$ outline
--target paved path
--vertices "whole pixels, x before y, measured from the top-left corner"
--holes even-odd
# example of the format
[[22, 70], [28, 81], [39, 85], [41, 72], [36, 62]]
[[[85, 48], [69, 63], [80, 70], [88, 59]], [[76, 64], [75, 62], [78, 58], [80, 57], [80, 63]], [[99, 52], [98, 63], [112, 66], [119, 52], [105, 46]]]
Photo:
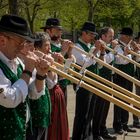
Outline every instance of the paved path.
[[[69, 122], [70, 132], [70, 137], [72, 133], [73, 123], [74, 116], [75, 106], [75, 94], [73, 90], [72, 86], [68, 86], [68, 107], [67, 105], [68, 113]], [[140, 140], [140, 129], [135, 129], [138, 131], [135, 133], [128, 133], [128, 135], [124, 137], [123, 135], [117, 135], [117, 140]], [[112, 112], [113, 108], [113, 104], [111, 104], [111, 105], [108, 116], [107, 121], [107, 128], [109, 128], [109, 130], [112, 134], [113, 133], [112, 124], [112, 120], [113, 114]], [[129, 125], [132, 125], [132, 115], [130, 112]], [[92, 139], [93, 138], [89, 139], [92, 140]]]

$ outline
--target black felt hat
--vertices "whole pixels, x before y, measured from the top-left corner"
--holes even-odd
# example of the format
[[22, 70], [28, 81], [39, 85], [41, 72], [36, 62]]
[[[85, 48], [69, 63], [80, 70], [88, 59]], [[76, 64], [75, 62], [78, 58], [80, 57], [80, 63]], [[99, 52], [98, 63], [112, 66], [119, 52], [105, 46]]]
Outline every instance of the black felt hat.
[[82, 27], [81, 30], [84, 31], [89, 31], [95, 33], [93, 34], [97, 34], [96, 31], [96, 27], [94, 23], [90, 22], [85, 22]]
[[62, 29], [62, 25], [61, 27], [59, 19], [55, 18], [48, 18], [46, 21], [46, 22], [45, 26], [40, 28], [41, 29], [46, 29], [53, 28], [57, 28]]
[[131, 36], [133, 36], [133, 30], [129, 27], [125, 27], [121, 29], [123, 30], [120, 31], [120, 34]]
[[0, 21], [0, 32], [5, 32], [12, 33], [27, 40], [32, 41], [33, 41], [32, 35], [27, 23], [26, 20], [18, 16], [14, 15], [10, 15], [6, 14], [8, 15], [3, 15]]

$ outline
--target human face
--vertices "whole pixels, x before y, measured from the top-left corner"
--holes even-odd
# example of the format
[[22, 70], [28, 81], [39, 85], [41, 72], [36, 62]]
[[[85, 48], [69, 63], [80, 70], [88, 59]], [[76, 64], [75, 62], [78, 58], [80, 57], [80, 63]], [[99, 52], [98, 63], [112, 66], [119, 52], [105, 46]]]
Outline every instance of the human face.
[[62, 30], [59, 28], [52, 28], [48, 31], [50, 31], [49, 34], [51, 38], [52, 41], [59, 41], [59, 39], [61, 39], [62, 34]]
[[131, 41], [133, 37], [131, 36], [126, 35], [122, 34], [120, 34], [120, 40], [125, 43], [127, 44]]
[[50, 42], [48, 41], [44, 41], [42, 47], [37, 49], [41, 50], [40, 51], [46, 54], [48, 54], [50, 51], [51, 46], [50, 48]]
[[82, 40], [86, 42], [87, 43], [92, 43], [94, 40], [96, 35], [92, 32], [86, 31], [85, 33], [85, 30], [82, 34]]
[[102, 36], [103, 41], [105, 41], [108, 45], [114, 38], [114, 30], [113, 29], [109, 29], [107, 33]]
[[3, 35], [5, 39], [5, 46], [3, 50], [3, 52], [9, 59], [13, 59], [17, 57], [17, 56], [23, 48], [25, 43], [26, 43], [26, 40], [25, 39], [15, 35], [11, 34], [3, 34]]

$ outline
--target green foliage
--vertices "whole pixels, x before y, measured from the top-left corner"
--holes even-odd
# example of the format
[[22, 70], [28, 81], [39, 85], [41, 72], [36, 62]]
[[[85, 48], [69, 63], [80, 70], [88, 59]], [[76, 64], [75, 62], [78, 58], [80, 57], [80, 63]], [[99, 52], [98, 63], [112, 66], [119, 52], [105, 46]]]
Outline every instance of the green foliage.
[[[94, 21], [94, 22], [97, 26], [99, 28], [103, 26], [111, 26], [118, 30], [118, 29], [123, 27], [124, 26], [128, 26], [132, 27], [136, 31], [140, 30], [140, 0], [18, 0], [19, 10], [19, 15], [26, 18], [28, 21], [30, 26], [33, 31], [37, 31], [41, 29], [39, 28], [44, 25], [47, 18], [50, 17], [55, 17], [60, 18], [62, 26], [66, 28], [65, 29], [69, 31], [73, 31], [79, 29], [83, 23], [84, 22], [88, 20]], [[2, 1], [4, 0], [0, 0], [0, 10], [1, 10], [0, 14], [8, 13], [9, 11], [8, 0]]]

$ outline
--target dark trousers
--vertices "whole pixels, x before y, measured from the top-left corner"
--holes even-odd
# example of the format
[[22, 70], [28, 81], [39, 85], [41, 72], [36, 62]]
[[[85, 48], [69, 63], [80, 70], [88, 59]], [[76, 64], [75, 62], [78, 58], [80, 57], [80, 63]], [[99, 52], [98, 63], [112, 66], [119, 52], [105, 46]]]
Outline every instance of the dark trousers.
[[[122, 129], [126, 130], [128, 126], [127, 127], [129, 116], [129, 112], [115, 105], [114, 106], [114, 114], [113, 127], [115, 130]], [[116, 74], [114, 74], [113, 79], [114, 83], [115, 83], [120, 86], [132, 92], [133, 84], [133, 83], [120, 76]]]
[[26, 136], [26, 140], [47, 140], [47, 135], [48, 129], [47, 128], [35, 127], [32, 128], [32, 133], [30, 127], [27, 128]]
[[91, 112], [90, 111], [90, 103], [92, 98], [92, 94], [88, 91], [83, 88], [79, 88], [79, 89], [76, 94], [76, 104], [75, 115], [73, 129], [72, 140], [84, 140], [86, 136], [87, 136], [89, 135], [85, 133], [87, 132], [88, 134], [87, 128], [88, 130], [88, 126], [90, 125], [90, 119], [89, 121], [88, 117]]
[[102, 104], [103, 110], [101, 114], [102, 118], [102, 120], [100, 128], [100, 132], [103, 136], [105, 133], [108, 133], [106, 126], [106, 122], [109, 110], [110, 106], [110, 102], [104, 99], [100, 99], [102, 100]]
[[[138, 116], [134, 115], [133, 116], [133, 124], [139, 124], [140, 123], [139, 120]], [[136, 94], [136, 95], [140, 96], [140, 87], [136, 85], [136, 90], [135, 88], [136, 92], [135, 90]], [[139, 78], [139, 80], [140, 80], [140, 79]]]
[[[101, 135], [104, 135], [108, 133], [106, 126], [106, 122], [109, 110], [110, 106], [110, 102], [102, 98], [99, 100], [101, 100], [102, 108], [101, 112], [102, 111], [100, 115], [102, 117], [101, 121], [100, 132]], [[111, 81], [111, 76], [107, 77], [105, 76], [104, 78], [110, 81]], [[108, 94], [107, 92], [106, 94]]]
[[103, 99], [100, 97], [96, 95], [94, 95], [92, 99], [91, 105], [93, 106], [91, 108], [93, 113], [92, 120], [92, 134], [93, 136], [97, 136], [100, 135], [100, 130], [102, 122], [102, 115], [104, 108], [102, 103]]

